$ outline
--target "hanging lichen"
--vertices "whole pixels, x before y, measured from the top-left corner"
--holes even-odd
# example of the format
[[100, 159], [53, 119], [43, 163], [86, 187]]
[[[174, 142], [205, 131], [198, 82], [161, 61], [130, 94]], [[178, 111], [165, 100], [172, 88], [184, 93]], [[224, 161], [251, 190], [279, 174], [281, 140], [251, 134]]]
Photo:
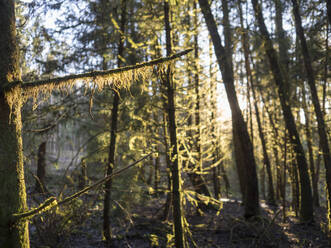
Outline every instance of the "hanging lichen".
[[117, 89], [124, 88], [128, 89], [133, 82], [140, 81], [144, 81], [150, 78], [155, 71], [158, 76], [163, 74], [166, 70], [172, 64], [174, 60], [186, 54], [191, 51], [191, 48], [168, 57], [153, 60], [143, 63], [135, 65], [123, 67], [106, 71], [96, 71], [80, 74], [71, 75], [49, 79], [44, 79], [36, 81], [24, 83], [22, 82], [16, 82], [12, 83], [5, 88], [5, 95], [10, 108], [11, 113], [17, 107], [25, 102], [29, 99], [33, 99], [33, 109], [35, 109], [42, 100], [40, 98], [41, 95], [43, 100], [47, 99], [51, 94], [55, 90], [69, 94], [74, 85], [79, 82], [88, 85], [92, 84], [96, 86], [96, 90], [100, 91], [104, 89], [105, 86], [110, 86], [116, 91]]

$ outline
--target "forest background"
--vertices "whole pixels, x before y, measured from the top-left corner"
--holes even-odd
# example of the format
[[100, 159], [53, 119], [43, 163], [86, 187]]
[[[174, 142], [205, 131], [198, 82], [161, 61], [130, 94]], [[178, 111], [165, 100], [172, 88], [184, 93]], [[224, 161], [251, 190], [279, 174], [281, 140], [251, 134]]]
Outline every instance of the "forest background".
[[[56, 196], [57, 200], [76, 192], [144, 157], [140, 164], [118, 175], [82, 198], [33, 218], [30, 227], [33, 243], [53, 246], [70, 244], [71, 233], [90, 218], [97, 216], [95, 235], [107, 242], [120, 242], [143, 206], [150, 206], [159, 220], [168, 221], [170, 229], [147, 235], [151, 246], [159, 244], [179, 247], [190, 246], [196, 242], [191, 233], [192, 225], [184, 216], [194, 212], [198, 215], [215, 211], [214, 216], [222, 215], [222, 202], [241, 201], [243, 205], [242, 214], [247, 221], [261, 214], [261, 204], [280, 208], [272, 214], [275, 218], [281, 215], [284, 221], [292, 216], [302, 223], [313, 223], [317, 212], [323, 209], [324, 218], [320, 225], [321, 231], [327, 235], [331, 230], [330, 217], [331, 166], [330, 157], [330, 62], [329, 43], [330, 7], [324, 1], [270, 0], [261, 4], [257, 1], [191, 1], [77, 0], [71, 1], [56, 0], [52, 1], [15, 1], [17, 41], [19, 52], [19, 68], [22, 82], [36, 82], [72, 74], [108, 70], [172, 55], [189, 48], [194, 49], [176, 62], [167, 62], [155, 67], [135, 70], [131, 73], [101, 79], [83, 79], [63, 90], [37, 90], [22, 108], [22, 127], [25, 183], [27, 187], [29, 207], [38, 206], [51, 196]], [[50, 238], [45, 238], [44, 233], [51, 233]]]

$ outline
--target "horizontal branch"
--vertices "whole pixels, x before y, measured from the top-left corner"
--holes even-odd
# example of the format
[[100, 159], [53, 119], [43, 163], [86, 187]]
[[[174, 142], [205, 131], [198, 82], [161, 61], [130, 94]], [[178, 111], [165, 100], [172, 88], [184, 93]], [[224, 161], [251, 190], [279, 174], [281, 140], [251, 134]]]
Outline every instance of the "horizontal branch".
[[118, 175], [124, 171], [136, 165], [147, 158], [153, 154], [151, 153], [146, 155], [140, 159], [125, 167], [121, 169], [116, 171], [110, 175], [101, 179], [95, 183], [67, 197], [61, 201], [58, 202], [56, 198], [55, 197], [51, 197], [47, 199], [44, 203], [40, 204], [37, 208], [32, 209], [23, 213], [13, 214], [13, 216], [12, 223], [23, 219], [29, 219], [33, 217], [38, 214], [40, 214], [53, 208], [57, 206], [59, 206], [69, 202], [79, 197], [87, 192], [92, 189], [108, 181], [115, 176]]
[[59, 204], [56, 205], [62, 205], [73, 200], [74, 199], [82, 195], [91, 189], [96, 187], [108, 181], [115, 176], [132, 167], [136, 165], [147, 158], [153, 154], [151, 153], [146, 155], [145, 156], [129, 165], [121, 169], [116, 171], [110, 175], [102, 179], [101, 179], [92, 185], [85, 188], [80, 191], [77, 192], [57, 203]]
[[68, 75], [66, 76], [51, 78], [28, 82], [17, 81], [10, 83], [3, 87], [4, 91], [8, 91], [18, 85], [21, 85], [22, 88], [25, 89], [32, 87], [40, 86], [50, 84], [59, 84], [69, 80], [75, 80], [83, 78], [94, 78], [98, 76], [108, 76], [114, 74], [121, 73], [145, 67], [153, 66], [174, 60], [183, 56], [187, 54], [193, 50], [191, 48], [186, 50], [182, 51], [170, 56], [156, 59], [138, 64], [102, 71], [93, 71], [85, 73]]

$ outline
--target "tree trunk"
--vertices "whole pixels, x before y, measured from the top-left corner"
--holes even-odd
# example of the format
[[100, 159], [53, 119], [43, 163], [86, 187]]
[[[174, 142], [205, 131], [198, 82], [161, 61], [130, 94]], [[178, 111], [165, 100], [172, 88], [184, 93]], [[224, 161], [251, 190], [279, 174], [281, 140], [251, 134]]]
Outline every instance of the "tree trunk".
[[[15, 223], [10, 223], [12, 214], [26, 211], [27, 209], [25, 184], [24, 175], [22, 145], [21, 128], [22, 124], [21, 119], [21, 98], [18, 96], [15, 106], [12, 112], [2, 89], [6, 85], [20, 79], [19, 60], [19, 55], [16, 40], [15, 13], [14, 0], [0, 0], [0, 83], [0, 175], [0, 247], [21, 248], [29, 248], [29, 242], [28, 221], [19, 221]], [[20, 95], [21, 93], [19, 89], [14, 89]]]
[[80, 170], [81, 169], [79, 176], [79, 179], [78, 190], [81, 190], [85, 188], [88, 184], [87, 168], [85, 160], [82, 160], [80, 166], [81, 166]]
[[292, 158], [291, 166], [292, 166], [293, 177], [292, 188], [293, 186], [292, 197], [292, 204], [295, 212], [295, 216], [298, 217], [299, 215], [298, 216], [300, 205], [300, 195], [299, 178], [298, 171], [296, 163], [295, 163]]
[[286, 218], [286, 190], [287, 180], [286, 176], [287, 164], [287, 142], [286, 129], [285, 132], [284, 144], [284, 148], [283, 157], [284, 155], [283, 164], [283, 179], [281, 185], [282, 186], [281, 189], [282, 200], [283, 210], [283, 221], [285, 224]]
[[[175, 246], [178, 248], [184, 248], [184, 238], [182, 209], [181, 194], [181, 179], [180, 168], [178, 160], [177, 133], [176, 127], [175, 110], [174, 93], [173, 80], [172, 76], [171, 66], [168, 66], [163, 79], [163, 83], [166, 89], [166, 93], [168, 116], [168, 124], [170, 139], [170, 152], [171, 169], [173, 208], [174, 229], [175, 235]], [[171, 37], [171, 30], [169, 14], [169, 4], [167, 0], [164, 0], [164, 14], [166, 41], [166, 52], [167, 56], [170, 56], [172, 52]]]
[[39, 147], [38, 152], [37, 172], [37, 178], [35, 188], [38, 193], [46, 193], [45, 181], [46, 171], [46, 163], [45, 159], [46, 149], [46, 142], [42, 142]]
[[[115, 90], [114, 93], [113, 105], [111, 115], [110, 138], [109, 154], [107, 168], [106, 176], [112, 174], [115, 161], [116, 137], [118, 117], [119, 97], [118, 93]], [[111, 241], [111, 237], [110, 214], [111, 204], [110, 206], [112, 180], [108, 180], [105, 184], [104, 212], [103, 213], [103, 237], [109, 242]], [[118, 54], [117, 61], [118, 67], [122, 67], [122, 60], [121, 60], [124, 56], [124, 51], [123, 36], [125, 32], [126, 18], [127, 13], [126, 12], [126, 0], [122, 0], [121, 3], [120, 29], [120, 34], [118, 46]]]
[[295, 121], [289, 105], [289, 98], [287, 93], [285, 89], [285, 85], [281, 71], [279, 66], [278, 59], [268, 32], [263, 19], [261, 7], [256, 0], [252, 0], [252, 4], [254, 9], [255, 16], [258, 23], [261, 34], [264, 41], [264, 45], [270, 65], [275, 82], [278, 87], [278, 92], [282, 109], [287, 130], [289, 131], [289, 136], [295, 153], [300, 176], [301, 193], [300, 216], [301, 221], [305, 222], [309, 222], [313, 220], [313, 207], [312, 194], [308, 170], [308, 167], [303, 148], [300, 139], [299, 135], [297, 131]]
[[157, 196], [159, 192], [160, 173], [160, 158], [158, 154], [157, 157], [153, 159], [154, 165], [154, 191], [155, 189]]
[[[169, 151], [168, 132], [167, 130], [168, 128], [168, 124], [167, 117], [166, 113], [164, 113], [163, 116], [163, 125], [164, 136], [163, 134], [164, 140], [165, 152], [166, 166], [168, 183], [167, 186], [168, 187], [167, 190], [168, 190], [166, 200], [164, 211], [162, 216], [161, 219], [162, 220], [164, 221], [168, 219], [169, 214], [171, 206], [172, 199], [171, 188], [171, 180], [172, 182], [171, 175], [171, 159], [170, 159], [168, 151]], [[164, 100], [164, 110], [165, 112], [167, 111], [167, 106], [165, 98]], [[166, 94], [165, 92], [164, 95]]]
[[[210, 118], [211, 126], [211, 131], [213, 150], [213, 155], [212, 163], [215, 164], [218, 162], [219, 158], [219, 154], [218, 141], [216, 135], [216, 127], [215, 129], [216, 121], [217, 110], [216, 105], [216, 94], [217, 86], [215, 80], [216, 80], [215, 75], [213, 71], [213, 65], [210, 61], [209, 70], [210, 90], [211, 114]], [[221, 198], [220, 169], [221, 164], [216, 167], [213, 167], [213, 181], [214, 197], [217, 199]], [[209, 58], [212, 62], [212, 42], [210, 38], [209, 39]]]
[[259, 110], [257, 103], [258, 102], [257, 97], [255, 91], [251, 69], [249, 61], [249, 53], [250, 55], [248, 44], [248, 37], [243, 25], [243, 21], [241, 5], [239, 2], [239, 6], [240, 18], [241, 28], [243, 29], [242, 36], [242, 44], [244, 52], [245, 63], [245, 67], [247, 75], [247, 80], [248, 88], [250, 87], [252, 91], [253, 99], [253, 103], [255, 111], [257, 124], [258, 124], [258, 129], [260, 140], [262, 145], [263, 157], [263, 162], [267, 171], [268, 181], [268, 194], [267, 201], [268, 203], [273, 205], [275, 204], [275, 200], [272, 174], [270, 160], [267, 151], [266, 140], [264, 134], [260, 117]]
[[225, 24], [224, 22], [226, 49], [222, 45], [217, 26], [211, 11], [209, 4], [207, 0], [198, 0], [205, 20], [214, 45], [214, 49], [220, 70], [223, 78], [226, 91], [232, 114], [232, 122], [234, 146], [236, 163], [243, 197], [243, 201], [245, 205], [245, 217], [255, 216], [259, 214], [259, 203], [258, 184], [256, 171], [256, 167], [252, 144], [238, 102], [234, 85], [232, 62], [231, 39], [230, 27], [229, 25], [227, 4], [226, 1], [222, 1]]
[[[194, 19], [194, 26], [195, 30], [194, 39], [194, 86], [196, 99], [195, 106], [195, 125], [197, 129], [197, 139], [195, 140], [195, 144], [198, 156], [198, 171], [202, 172], [202, 163], [203, 165], [201, 150], [201, 142], [200, 119], [200, 99], [199, 82], [200, 84], [199, 75], [198, 61], [199, 57], [198, 33], [198, 15], [197, 10], [196, 1], [194, 1], [194, 8], [195, 12]], [[199, 193], [209, 197], [211, 196], [208, 188], [201, 174], [197, 174], [198, 180], [197, 184]]]
[[[284, 4], [280, 1], [282, 0], [274, 0], [275, 4], [275, 16], [276, 36], [276, 40], [278, 43], [279, 63], [284, 77], [288, 78], [289, 67], [290, 61], [288, 53], [289, 47], [288, 43], [286, 39], [286, 33], [283, 27], [283, 18]], [[286, 91], [289, 92], [291, 91], [290, 84], [285, 84]]]
[[307, 102], [305, 90], [303, 85], [302, 93], [304, 116], [305, 114], [305, 127], [307, 146], [308, 150], [309, 166], [312, 184], [314, 206], [319, 207], [319, 198], [318, 185], [314, 182], [317, 182], [316, 177], [316, 172], [314, 163], [313, 146], [313, 141], [312, 137], [310, 121], [311, 121], [309, 111], [307, 104]]
[[331, 231], [331, 159], [330, 152], [323, 114], [321, 109], [320, 104], [317, 93], [315, 82], [315, 78], [314, 71], [312, 67], [311, 60], [303, 30], [302, 25], [301, 17], [299, 13], [299, 8], [297, 0], [292, 0], [293, 8], [294, 20], [295, 18], [296, 33], [300, 41], [306, 72], [308, 84], [310, 88], [312, 100], [317, 120], [318, 126], [318, 131], [320, 143], [322, 149], [326, 174], [326, 180], [328, 195], [328, 209], [329, 231]]

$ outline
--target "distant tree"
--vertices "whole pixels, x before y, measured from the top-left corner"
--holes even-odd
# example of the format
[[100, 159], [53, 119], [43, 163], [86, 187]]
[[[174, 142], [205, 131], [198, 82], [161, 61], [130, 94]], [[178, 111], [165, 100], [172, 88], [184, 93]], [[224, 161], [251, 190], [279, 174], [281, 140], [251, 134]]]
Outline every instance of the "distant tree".
[[254, 11], [256, 20], [260, 30], [260, 32], [265, 43], [264, 47], [267, 55], [273, 76], [275, 81], [278, 88], [278, 92], [281, 105], [287, 130], [288, 130], [291, 143], [292, 143], [296, 158], [296, 164], [297, 164], [300, 176], [301, 195], [300, 200], [300, 216], [301, 220], [305, 222], [309, 222], [313, 220], [313, 206], [311, 186], [308, 171], [308, 167], [304, 152], [298, 132], [296, 126], [289, 102], [289, 98], [288, 93], [285, 88], [285, 83], [279, 64], [278, 58], [268, 31], [263, 18], [261, 6], [257, 0], [252, 0], [252, 4]]
[[266, 139], [262, 125], [260, 117], [260, 112], [258, 106], [258, 98], [256, 92], [255, 86], [253, 80], [252, 72], [249, 58], [250, 54], [249, 48], [248, 44], [249, 44], [248, 36], [246, 30], [243, 25], [243, 21], [241, 5], [242, 4], [238, 3], [239, 7], [240, 21], [242, 30], [242, 44], [244, 52], [245, 65], [247, 76], [248, 87], [250, 87], [252, 92], [254, 109], [255, 111], [258, 128], [259, 135], [262, 147], [263, 155], [263, 162], [265, 167], [267, 171], [268, 181], [268, 193], [267, 202], [270, 204], [275, 204], [275, 197], [272, 174], [271, 165], [267, 149]]
[[328, 218], [329, 222], [328, 227], [331, 232], [331, 158], [328, 139], [327, 135], [325, 122], [324, 120], [322, 111], [318, 97], [317, 92], [315, 81], [315, 73], [313, 69], [309, 51], [308, 48], [302, 25], [301, 17], [299, 11], [299, 6], [297, 0], [292, 0], [293, 7], [293, 11], [297, 35], [300, 41], [301, 47], [306, 73], [306, 75], [311, 94], [316, 117], [317, 118], [319, 139], [323, 153], [324, 162], [325, 166], [326, 174], [326, 178], [328, 197]]
[[246, 124], [244, 120], [240, 109], [234, 84], [232, 58], [231, 29], [228, 15], [229, 11], [227, 5], [227, 1], [222, 1], [222, 5], [224, 17], [224, 25], [225, 47], [223, 47], [216, 23], [212, 14], [209, 4], [207, 0], [198, 0], [205, 20], [214, 45], [214, 49], [219, 67], [222, 74], [226, 91], [232, 114], [232, 121], [233, 137], [235, 157], [242, 195], [245, 207], [245, 216], [248, 218], [259, 214], [259, 205], [258, 184], [256, 171], [256, 167], [252, 144], [248, 133]]

